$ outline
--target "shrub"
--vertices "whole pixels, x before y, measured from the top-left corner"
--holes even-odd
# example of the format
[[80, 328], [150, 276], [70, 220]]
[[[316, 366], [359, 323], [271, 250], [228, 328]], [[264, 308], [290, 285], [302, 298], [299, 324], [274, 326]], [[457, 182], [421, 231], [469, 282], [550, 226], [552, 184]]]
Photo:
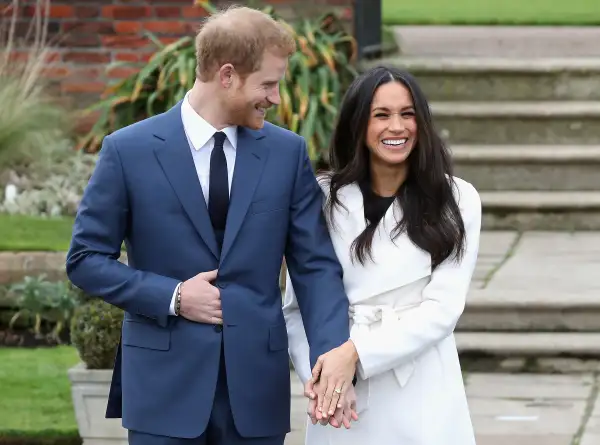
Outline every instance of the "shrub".
[[10, 200], [0, 203], [0, 212], [11, 214], [51, 217], [62, 216], [74, 216], [84, 191], [94, 170], [97, 159], [97, 155], [74, 151], [70, 146], [57, 146], [40, 156], [28, 166], [27, 170], [20, 174], [15, 171], [10, 171], [9, 183], [16, 187], [16, 195]]
[[26, 276], [23, 281], [10, 286], [9, 292], [15, 296], [14, 304], [17, 310], [9, 322], [9, 327], [12, 329], [19, 318], [25, 315], [34, 319], [33, 331], [38, 337], [42, 337], [42, 321], [54, 326], [48, 337], [60, 344], [62, 331], [70, 322], [76, 303], [76, 295], [67, 281], [47, 281], [44, 274], [36, 277]]
[[[51, 47], [46, 39], [48, 22], [49, 2], [38, 0], [32, 6], [35, 12], [26, 35], [31, 38], [19, 40], [17, 31], [22, 27], [17, 13], [22, 7], [19, 0], [13, 0], [6, 11], [0, 11], [6, 15], [0, 23], [0, 104], [0, 164], [11, 164], [33, 159], [41, 152], [57, 140], [68, 138], [70, 127], [70, 120], [66, 111], [59, 106], [49, 94], [48, 84], [44, 79], [44, 69]], [[16, 57], [16, 50], [27, 49], [28, 57], [23, 61]], [[12, 15], [6, 19], [11, 10]]]
[[123, 314], [122, 310], [98, 298], [91, 298], [76, 308], [71, 323], [71, 342], [77, 350], [81, 359], [89, 369], [112, 369], [117, 348], [121, 333]]
[[[286, 75], [280, 86], [281, 105], [271, 109], [265, 118], [270, 121], [304, 136], [307, 141], [311, 159], [317, 163], [325, 159], [329, 140], [343, 93], [357, 74], [353, 65], [356, 57], [356, 43], [352, 35], [346, 32], [342, 22], [332, 12], [315, 19], [303, 19], [291, 26], [278, 17], [273, 8], [269, 7], [263, 10], [292, 30], [296, 36], [297, 50], [290, 58]], [[87, 151], [96, 152], [100, 147], [104, 136], [144, 118], [164, 112], [181, 100], [194, 83], [196, 61], [193, 37], [185, 37], [165, 46], [153, 34], [147, 34], [158, 49], [148, 63], [135, 74], [107, 88], [104, 94], [104, 98], [86, 111], [99, 111], [99, 118], [93, 128], [80, 142], [79, 147]], [[196, 4], [211, 13], [216, 10], [210, 2], [197, 0]]]

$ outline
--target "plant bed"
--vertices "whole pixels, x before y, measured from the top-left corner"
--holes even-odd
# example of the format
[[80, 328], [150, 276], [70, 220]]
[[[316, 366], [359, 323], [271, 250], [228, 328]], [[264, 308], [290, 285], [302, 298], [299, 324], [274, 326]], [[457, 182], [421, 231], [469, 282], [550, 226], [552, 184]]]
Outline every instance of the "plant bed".
[[44, 275], [34, 277], [28, 276], [21, 282], [17, 282], [10, 286], [5, 286], [0, 297], [0, 346], [19, 346], [23, 347], [52, 346], [71, 343], [69, 333], [71, 316], [77, 304], [86, 299], [83, 293], [66, 281], [48, 281]]
[[18, 431], [13, 432], [9, 431], [0, 434], [0, 445], [82, 445], [82, 440], [75, 431], [70, 433], [58, 432], [51, 430], [46, 431], [41, 431], [32, 435], [24, 434]]
[[59, 336], [60, 342], [49, 335], [49, 332], [42, 335], [36, 334], [29, 329], [11, 329], [6, 327], [0, 326], [0, 348], [5, 347], [33, 348], [54, 347], [61, 345], [68, 345], [70, 342], [70, 338], [68, 330], [63, 330]]

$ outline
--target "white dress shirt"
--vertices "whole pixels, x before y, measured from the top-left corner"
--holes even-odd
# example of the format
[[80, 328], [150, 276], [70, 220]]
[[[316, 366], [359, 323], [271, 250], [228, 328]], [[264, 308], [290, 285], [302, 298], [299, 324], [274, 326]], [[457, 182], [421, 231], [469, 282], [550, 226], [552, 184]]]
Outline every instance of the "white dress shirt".
[[[210, 159], [214, 144], [214, 134], [219, 131], [216, 129], [204, 119], [193, 109], [189, 102], [189, 91], [184, 97], [181, 108], [181, 114], [184, 130], [189, 143], [195, 167], [203, 193], [206, 205], [208, 205], [210, 176]], [[237, 142], [237, 126], [230, 126], [220, 130], [226, 134], [226, 137], [223, 148], [227, 164], [228, 173], [229, 191], [231, 187], [235, 163]], [[170, 314], [174, 316], [175, 297], [177, 292], [176, 288], [171, 303]]]

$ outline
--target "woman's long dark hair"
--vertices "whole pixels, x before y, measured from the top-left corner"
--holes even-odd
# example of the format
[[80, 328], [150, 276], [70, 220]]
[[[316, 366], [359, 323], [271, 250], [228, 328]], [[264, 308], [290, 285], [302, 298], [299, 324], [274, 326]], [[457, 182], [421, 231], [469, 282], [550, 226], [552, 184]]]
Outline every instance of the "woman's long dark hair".
[[[453, 194], [452, 165], [451, 156], [442, 140], [435, 131], [428, 103], [416, 80], [408, 73], [392, 67], [378, 66], [360, 75], [350, 86], [343, 100], [336, 127], [331, 142], [329, 157], [330, 171], [327, 175], [330, 181], [330, 192], [327, 204], [329, 218], [332, 222], [334, 207], [341, 204], [337, 194], [341, 188], [352, 183], [360, 184], [370, 180], [370, 152], [365, 143], [373, 97], [380, 86], [389, 82], [399, 82], [409, 90], [414, 104], [417, 132], [416, 144], [408, 159], [408, 173], [405, 181], [397, 192], [396, 199], [402, 209], [403, 218], [394, 229], [394, 238], [405, 231], [414, 244], [431, 255], [433, 269], [452, 255], [458, 261], [464, 252], [465, 238], [464, 224], [456, 201]], [[363, 265], [368, 257], [372, 259], [371, 248], [376, 225], [368, 222], [366, 229], [355, 239], [352, 247], [354, 256]], [[365, 202], [365, 208], [372, 203]]]

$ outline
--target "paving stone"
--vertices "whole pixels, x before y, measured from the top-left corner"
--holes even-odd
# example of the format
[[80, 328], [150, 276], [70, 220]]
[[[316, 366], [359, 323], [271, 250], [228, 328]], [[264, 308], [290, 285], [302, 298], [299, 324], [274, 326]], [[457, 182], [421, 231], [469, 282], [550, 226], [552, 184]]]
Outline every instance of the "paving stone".
[[600, 434], [600, 417], [592, 415], [589, 420], [586, 426], [586, 432], [592, 434]]
[[503, 231], [493, 232], [482, 231], [480, 241], [480, 248], [476, 267], [472, 279], [471, 288], [478, 289], [483, 287], [491, 272], [495, 270], [502, 262], [510, 249], [514, 241], [517, 236], [517, 232], [507, 232]]
[[594, 408], [591, 415], [595, 418], [600, 422], [600, 393], [597, 397]]
[[593, 376], [587, 374], [579, 375], [553, 375], [519, 374], [514, 375], [506, 374], [491, 374], [470, 374], [468, 380], [467, 393], [469, 397], [524, 400], [533, 399], [550, 401], [558, 399], [579, 400], [586, 401], [593, 386]]
[[474, 427], [478, 436], [478, 445], [522, 444], [535, 445], [570, 445], [572, 438], [577, 432], [587, 405], [587, 399], [592, 388], [593, 379], [591, 375], [576, 376], [485, 374], [470, 374], [467, 380], [467, 391]]
[[480, 245], [480, 249], [479, 253], [480, 257], [493, 256], [504, 256], [518, 235], [516, 232], [508, 231], [493, 231], [487, 232], [485, 231], [481, 233]]
[[570, 411], [553, 413], [553, 414], [541, 412], [537, 414], [523, 415], [508, 413], [510, 414], [499, 414], [496, 416], [480, 416], [476, 414], [472, 415], [474, 426], [478, 434], [491, 435], [529, 435], [537, 436], [551, 434], [567, 436], [573, 436], [579, 428], [584, 408], [582, 407], [574, 408]]
[[[501, 416], [514, 416], [527, 418], [541, 416], [541, 415], [562, 416], [566, 413], [574, 409], [583, 411], [586, 406], [586, 400], [573, 400], [538, 398], [524, 398], [518, 399], [514, 397], [508, 397], [506, 398], [494, 396], [486, 397], [474, 396], [469, 393], [469, 405], [472, 413], [483, 418]], [[510, 422], [512, 419], [497, 419], [500, 421]], [[513, 422], [524, 421], [528, 419], [514, 419]]]
[[[473, 332], [463, 331], [455, 333], [457, 347], [461, 353], [472, 352], [498, 356], [520, 356], [537, 357], [544, 356], [555, 357], [562, 354], [567, 354], [571, 356], [600, 356], [600, 332], [508, 332], [504, 331], [490, 332], [484, 332], [480, 331]], [[469, 322], [469, 316], [465, 316], [465, 323], [473, 325], [472, 318]]]
[[529, 59], [533, 58], [550, 57], [571, 58], [600, 56], [600, 46], [596, 44], [600, 39], [600, 28], [592, 26], [476, 26], [438, 25], [404, 25], [394, 27], [394, 34], [403, 54], [409, 56], [430, 56], [447, 57], [451, 56], [470, 57], [509, 57]]
[[[477, 445], [504, 445], [508, 444], [513, 445], [571, 445], [572, 441], [572, 435], [541, 435], [537, 436], [525, 435], [510, 435], [477, 435], [476, 439]], [[598, 445], [591, 443], [588, 445]], [[587, 445], [582, 443], [581, 445]]]
[[600, 394], [596, 401], [590, 417], [585, 429], [580, 445], [596, 445], [600, 444]]
[[586, 432], [582, 438], [580, 445], [599, 445], [600, 443], [600, 434], [593, 434], [595, 433], [587, 434]]
[[537, 293], [544, 289], [569, 292], [593, 292], [597, 293], [600, 289], [600, 280], [598, 280], [598, 266], [600, 258], [600, 233], [592, 232], [567, 233], [553, 232], [525, 232], [514, 253], [496, 273], [488, 284], [488, 288], [523, 290], [528, 288]]

